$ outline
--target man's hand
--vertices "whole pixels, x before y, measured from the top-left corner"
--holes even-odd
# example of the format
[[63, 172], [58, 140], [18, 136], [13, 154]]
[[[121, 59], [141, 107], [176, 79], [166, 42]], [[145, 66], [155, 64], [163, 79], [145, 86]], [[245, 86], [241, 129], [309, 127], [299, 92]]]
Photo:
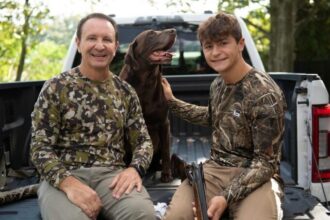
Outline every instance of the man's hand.
[[164, 94], [167, 101], [174, 99], [174, 95], [173, 95], [171, 87], [167, 80], [164, 78], [162, 78], [162, 85]]
[[59, 188], [65, 193], [70, 201], [77, 206], [82, 209], [83, 212], [90, 218], [94, 220], [96, 220], [99, 213], [101, 209], [102, 205], [101, 201], [97, 193], [92, 189], [88, 186], [81, 182], [73, 176], [69, 176], [64, 179], [60, 184]]
[[216, 196], [212, 198], [209, 203], [208, 206], [209, 207], [207, 213], [210, 218], [210, 219], [215, 220], [219, 220], [222, 215], [227, 207], [228, 204], [227, 203], [226, 199], [222, 196]]
[[115, 198], [119, 199], [123, 194], [123, 193], [128, 194], [136, 187], [138, 192], [140, 192], [142, 188], [142, 180], [135, 168], [129, 167], [115, 176], [110, 186], [109, 187], [113, 190], [112, 194]]

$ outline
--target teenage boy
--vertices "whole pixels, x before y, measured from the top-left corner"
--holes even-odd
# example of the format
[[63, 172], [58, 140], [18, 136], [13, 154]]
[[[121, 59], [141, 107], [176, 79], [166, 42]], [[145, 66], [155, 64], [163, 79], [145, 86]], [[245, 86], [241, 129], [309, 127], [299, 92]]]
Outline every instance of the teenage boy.
[[[192, 123], [203, 125], [210, 125], [212, 129], [212, 142], [210, 159], [203, 164], [204, 175], [206, 187], [206, 195], [208, 203], [208, 216], [213, 220], [218, 220], [227, 208], [231, 218], [237, 220], [259, 220], [282, 219], [281, 198], [283, 191], [280, 184], [279, 171], [279, 166], [284, 129], [284, 112], [286, 107], [285, 99], [281, 90], [268, 74], [255, 69], [244, 61], [242, 54], [244, 47], [244, 42], [238, 20], [232, 15], [221, 12], [215, 16], [211, 17], [200, 25], [198, 29], [198, 35], [206, 61], [219, 75], [212, 83], [210, 89], [210, 101], [208, 107], [202, 107], [187, 103], [177, 99], [173, 95], [169, 83], [163, 78], [163, 89], [171, 111], [180, 117]], [[164, 219], [169, 220], [184, 219], [191, 220], [194, 216], [192, 207], [193, 197], [193, 191], [187, 180], [184, 180], [175, 193], [165, 215]]]

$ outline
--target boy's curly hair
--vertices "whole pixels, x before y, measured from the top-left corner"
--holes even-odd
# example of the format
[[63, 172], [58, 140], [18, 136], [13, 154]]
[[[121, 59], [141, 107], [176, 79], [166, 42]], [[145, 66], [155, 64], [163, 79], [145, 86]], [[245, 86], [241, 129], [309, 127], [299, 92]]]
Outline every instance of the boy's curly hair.
[[217, 42], [231, 35], [235, 38], [236, 42], [237, 42], [242, 38], [242, 34], [240, 26], [235, 16], [224, 12], [219, 12], [217, 15], [210, 17], [199, 25], [197, 32], [198, 37], [202, 45], [205, 41], [212, 42]]

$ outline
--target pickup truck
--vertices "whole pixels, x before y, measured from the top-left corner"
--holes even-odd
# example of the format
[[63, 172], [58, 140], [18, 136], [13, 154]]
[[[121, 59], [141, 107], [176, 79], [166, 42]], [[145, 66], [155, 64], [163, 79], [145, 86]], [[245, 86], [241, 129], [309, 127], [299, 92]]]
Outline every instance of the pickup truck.
[[[285, 117], [285, 140], [282, 150], [281, 175], [285, 183], [285, 197], [282, 205], [284, 212], [284, 219], [314, 219], [323, 220], [330, 219], [330, 213], [327, 207], [330, 194], [330, 113], [329, 94], [321, 78], [316, 74], [292, 73], [269, 73], [282, 89], [285, 94], [288, 107]], [[119, 73], [128, 45], [139, 32], [149, 29], [177, 28], [177, 38], [173, 51], [175, 55], [171, 64], [163, 66], [163, 74], [171, 84], [175, 96], [183, 100], [200, 105], [207, 105], [210, 84], [217, 75], [205, 62], [196, 34], [197, 25], [212, 14], [194, 15], [146, 16], [131, 18], [113, 18], [118, 22], [120, 47], [111, 67], [113, 73]], [[44, 81], [0, 83], [0, 203], [3, 195], [17, 192], [23, 187], [38, 183], [38, 175], [29, 160], [29, 149], [31, 120], [30, 115]], [[188, 162], [201, 162], [209, 157], [210, 145], [210, 128], [190, 124], [170, 114], [171, 130], [171, 152], [176, 154]], [[20, 200], [0, 205], [0, 219], [14, 220], [19, 219], [41, 219], [35, 192]], [[155, 204], [169, 202], [175, 190], [180, 183], [180, 179], [175, 179], [169, 183], [163, 183], [159, 181], [160, 173], [156, 172], [148, 174], [144, 179], [144, 183]], [[257, 69], [264, 70], [264, 67], [253, 41], [242, 19], [238, 17], [246, 44], [244, 56], [247, 61]], [[73, 38], [63, 67], [63, 71], [78, 65], [81, 58], [75, 45]]]

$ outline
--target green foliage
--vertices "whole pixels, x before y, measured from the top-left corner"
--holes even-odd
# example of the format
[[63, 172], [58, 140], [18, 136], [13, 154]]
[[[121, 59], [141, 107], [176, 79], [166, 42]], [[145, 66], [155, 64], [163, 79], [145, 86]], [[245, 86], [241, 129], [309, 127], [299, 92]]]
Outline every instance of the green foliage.
[[16, 7], [15, 2], [6, 2], [0, 2], [0, 39], [1, 43], [0, 52], [0, 81], [8, 81], [11, 77], [6, 74], [13, 70], [13, 67], [15, 67], [16, 61], [16, 53], [20, 46], [18, 41], [19, 37], [16, 33], [18, 28], [9, 20], [12, 18], [10, 11]]
[[[171, 8], [178, 12], [183, 13], [187, 13], [192, 12], [191, 6], [191, 2], [194, 1], [199, 1], [197, 0], [189, 0], [191, 1], [185, 0], [176, 0], [174, 1], [168, 1], [165, 3], [167, 8]], [[153, 0], [149, 0], [149, 1], [152, 5], [154, 1]]]
[[46, 33], [42, 36], [41, 40], [49, 40], [61, 45], [67, 45], [67, 47], [69, 47], [71, 40], [72, 37], [76, 30], [78, 23], [81, 18], [81, 16], [76, 15], [74, 16], [57, 18], [52, 21], [52, 25], [48, 28]]
[[23, 80], [45, 80], [50, 78], [60, 73], [66, 54], [68, 48], [72, 39], [72, 37], [75, 32], [76, 26], [80, 18], [81, 17], [75, 16], [71, 17], [65, 17], [53, 20], [51, 26], [47, 30], [40, 38], [40, 42], [29, 55], [28, 59], [26, 61], [26, 65], [23, 76]]
[[23, 80], [45, 80], [50, 78], [60, 73], [68, 46], [64, 44], [58, 44], [52, 41], [46, 40], [37, 45], [34, 50], [30, 53], [29, 57], [26, 61], [26, 63], [23, 75]]
[[[29, 36], [29, 40], [28, 53], [25, 62], [24, 70], [22, 76], [22, 80], [43, 80], [51, 78], [51, 77], [60, 73], [66, 54], [77, 24], [80, 18], [77, 16], [72, 17], [65, 17], [52, 20], [48, 19], [51, 17], [44, 18], [40, 18], [39, 27], [37, 23], [31, 24], [36, 27], [35, 34]], [[0, 56], [0, 81], [14, 81], [16, 76], [16, 70], [21, 46], [20, 42], [21, 36], [16, 33], [19, 25], [3, 18], [4, 21], [0, 24], [0, 40], [5, 47], [0, 46], [0, 52], [3, 56]], [[40, 26], [41, 29], [37, 30]]]
[[264, 65], [268, 63], [269, 55], [270, 42], [269, 38], [270, 28], [270, 16], [268, 12], [266, 7], [260, 7], [250, 12], [244, 20], [245, 20], [248, 28], [253, 38], [256, 45], [258, 51], [263, 61]]
[[19, 41], [15, 38], [13, 28], [8, 24], [0, 24], [0, 39], [1, 43], [0, 52], [0, 81], [6, 81], [10, 80], [11, 76], [10, 77], [9, 73], [15, 71], [15, 67], [17, 66], [17, 52], [20, 46]]
[[231, 13], [233, 13], [235, 9], [241, 8], [245, 8], [245, 7], [249, 6], [250, 0], [239, 0], [241, 1], [233, 0], [220, 0], [218, 4], [218, 9], [219, 11], [223, 11]]
[[[0, 39], [1, 43], [0, 52], [0, 81], [11, 81], [15, 79], [19, 61], [22, 51], [22, 44], [25, 44], [28, 49], [27, 54], [38, 44], [39, 40], [38, 38], [46, 28], [46, 17], [47, 19], [49, 10], [40, 2], [36, 1], [32, 4], [27, 0], [23, 1], [15, 0], [7, 0], [4, 2], [0, 2]], [[20, 64], [24, 66], [24, 61]]]
[[[32, 80], [47, 79], [59, 73], [68, 47], [77, 24], [80, 17], [67, 17], [52, 19], [48, 14], [48, 9], [39, 1], [24, 6], [23, 0], [6, 0], [0, 2], [0, 39], [1, 43], [0, 52], [0, 81], [11, 81], [15, 80], [21, 49], [21, 45], [23, 38], [27, 38], [27, 52], [26, 63], [23, 74], [23, 80]], [[322, 60], [330, 58], [330, 43], [329, 39], [330, 33], [330, 4], [329, 0], [301, 0], [299, 6], [297, 13], [296, 51], [296, 56], [298, 60]], [[270, 44], [269, 38], [270, 28], [270, 5], [269, 0], [220, 0], [218, 4], [218, 10], [233, 12], [237, 9], [243, 9], [247, 12], [243, 19], [244, 19], [251, 34], [256, 44], [258, 50], [265, 64], [267, 64]], [[193, 12], [191, 8], [192, 2], [198, 0], [181, 0], [177, 1], [169, 0], [166, 4], [168, 8], [172, 8], [179, 12]], [[28, 30], [24, 30], [24, 22], [28, 18]], [[88, 0], [92, 3], [99, 2], [99, 0]], [[149, 0], [151, 4], [155, 0]]]

